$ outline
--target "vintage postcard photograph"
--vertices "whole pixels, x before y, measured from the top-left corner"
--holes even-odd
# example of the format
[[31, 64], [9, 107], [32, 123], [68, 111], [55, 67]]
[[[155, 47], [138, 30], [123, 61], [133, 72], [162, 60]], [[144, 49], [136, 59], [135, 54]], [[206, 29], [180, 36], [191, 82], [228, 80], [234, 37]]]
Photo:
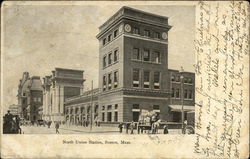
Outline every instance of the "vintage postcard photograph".
[[[249, 78], [248, 74], [249, 68], [249, 4], [242, 2], [197, 2], [117, 1], [76, 2], [24, 1], [7, 1], [2, 3], [1, 10], [1, 128], [1, 150], [4, 158], [146, 158], [238, 158], [247, 156], [249, 139], [247, 135], [249, 127], [248, 120], [249, 112]], [[12, 145], [25, 148], [14, 152]]]

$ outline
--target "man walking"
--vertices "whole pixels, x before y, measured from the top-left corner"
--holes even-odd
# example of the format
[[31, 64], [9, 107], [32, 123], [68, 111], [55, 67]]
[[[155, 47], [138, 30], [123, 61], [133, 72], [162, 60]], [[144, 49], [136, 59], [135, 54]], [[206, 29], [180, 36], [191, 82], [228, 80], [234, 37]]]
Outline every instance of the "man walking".
[[122, 134], [123, 125], [121, 122], [118, 126], [120, 134], [121, 132]]
[[59, 135], [59, 129], [58, 131], [59, 127], [59, 123], [57, 121], [55, 126], [56, 130], [56, 135], [58, 133]]

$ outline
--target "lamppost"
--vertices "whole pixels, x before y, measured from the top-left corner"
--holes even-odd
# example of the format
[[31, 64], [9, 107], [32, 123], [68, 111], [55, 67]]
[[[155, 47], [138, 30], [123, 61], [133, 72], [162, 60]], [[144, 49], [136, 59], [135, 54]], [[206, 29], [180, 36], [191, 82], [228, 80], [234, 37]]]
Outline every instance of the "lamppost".
[[181, 65], [181, 69], [179, 70], [181, 82], [181, 99], [182, 107], [181, 112], [182, 126], [182, 134], [184, 134], [184, 105], [183, 98], [184, 100], [183, 87], [183, 81], [184, 77], [183, 74], [184, 70], [182, 66]]

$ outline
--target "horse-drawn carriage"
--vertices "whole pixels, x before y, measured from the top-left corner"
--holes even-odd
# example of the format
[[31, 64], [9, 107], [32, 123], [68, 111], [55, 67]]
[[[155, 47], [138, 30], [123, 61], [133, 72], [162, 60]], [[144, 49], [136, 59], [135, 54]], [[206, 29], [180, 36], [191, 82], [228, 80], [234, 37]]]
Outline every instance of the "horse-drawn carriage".
[[187, 112], [187, 119], [186, 123], [185, 130], [184, 129], [185, 134], [194, 134], [195, 132], [195, 111], [189, 111], [191, 112]]

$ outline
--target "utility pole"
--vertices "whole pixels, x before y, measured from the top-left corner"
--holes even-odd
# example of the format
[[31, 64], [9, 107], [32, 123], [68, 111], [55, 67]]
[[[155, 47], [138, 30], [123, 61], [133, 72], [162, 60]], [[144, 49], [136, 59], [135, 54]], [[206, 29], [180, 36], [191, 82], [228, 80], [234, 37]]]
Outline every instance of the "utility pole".
[[93, 102], [93, 79], [91, 82], [91, 100], [90, 113], [90, 131], [92, 131], [92, 123], [93, 125], [92, 116]]

